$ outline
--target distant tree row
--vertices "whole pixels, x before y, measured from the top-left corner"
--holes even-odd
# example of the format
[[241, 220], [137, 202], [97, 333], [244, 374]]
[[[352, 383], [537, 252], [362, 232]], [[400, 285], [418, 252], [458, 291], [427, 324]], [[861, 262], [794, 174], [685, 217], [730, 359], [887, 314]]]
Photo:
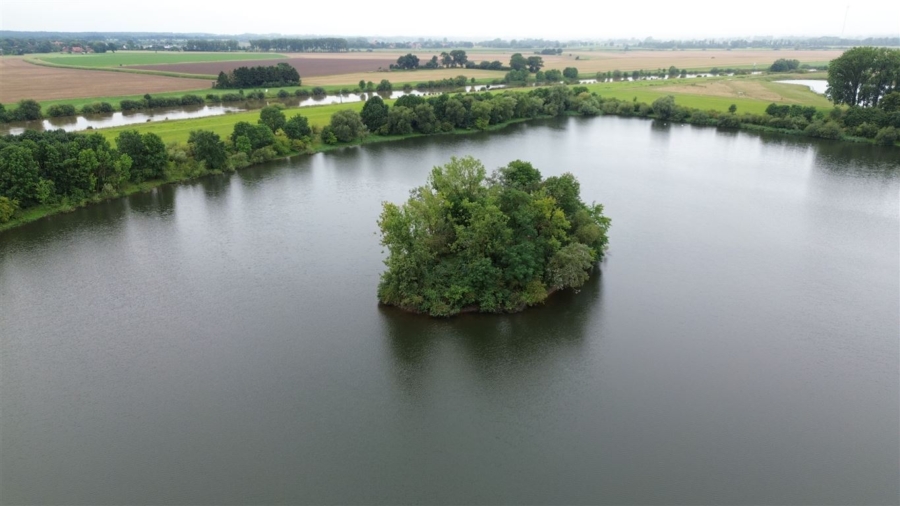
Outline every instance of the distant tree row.
[[699, 39], [677, 40], [656, 40], [649, 38], [642, 41], [629, 40], [618, 41], [619, 45], [627, 44], [633, 47], [660, 49], [728, 49], [760, 48], [783, 49], [820, 49], [838, 47], [847, 47], [859, 45], [886, 46], [900, 46], [900, 37], [880, 37], [861, 39], [855, 39], [835, 37], [793, 37], [789, 38], [757, 39], [753, 40], [741, 39]]
[[249, 40], [250, 50], [269, 52], [267, 51], [284, 52], [340, 52], [347, 51], [350, 47], [348, 39], [342, 38], [277, 38], [273, 39], [265, 39]]
[[0, 54], [7, 55], [18, 55], [38, 53], [51, 53], [72, 52], [72, 48], [79, 48], [85, 52], [89, 50], [95, 53], [104, 53], [108, 51], [114, 52], [122, 47], [116, 43], [99, 40], [91, 40], [64, 38], [60, 40], [54, 40], [43, 38], [8, 38], [0, 38]]
[[184, 45], [184, 51], [202, 51], [223, 52], [238, 51], [240, 48], [238, 40], [231, 40], [189, 39]]
[[268, 86], [272, 87], [291, 86], [299, 86], [301, 82], [300, 75], [294, 67], [286, 63], [279, 63], [273, 66], [238, 67], [229, 73], [220, 72], [214, 87], [221, 89], [229, 89], [246, 88]]
[[513, 39], [509, 41], [497, 38], [489, 41], [484, 41], [479, 43], [480, 47], [497, 48], [558, 48], [562, 45], [559, 41], [555, 41], [542, 39]]

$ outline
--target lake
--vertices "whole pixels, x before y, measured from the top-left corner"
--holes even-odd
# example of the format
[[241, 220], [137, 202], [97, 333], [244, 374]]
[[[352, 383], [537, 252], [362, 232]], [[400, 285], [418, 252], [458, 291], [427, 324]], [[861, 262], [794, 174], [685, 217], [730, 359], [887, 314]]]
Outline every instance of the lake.
[[[0, 502], [6, 504], [541, 503], [564, 504], [884, 504], [897, 502], [900, 467], [900, 326], [900, 173], [896, 148], [743, 133], [615, 117], [540, 120], [491, 133], [418, 138], [305, 156], [107, 202], [0, 233]], [[515, 315], [469, 315], [438, 320], [377, 306], [376, 289], [384, 256], [375, 224], [383, 201], [402, 202], [436, 165], [469, 153], [493, 169], [515, 159], [529, 160], [547, 176], [570, 171], [580, 179], [583, 200], [602, 202], [611, 221], [609, 254], [582, 291], [557, 293], [546, 304]]]
[[785, 80], [773, 81], [777, 83], [799, 85], [808, 87], [812, 91], [818, 94], [825, 94], [827, 90], [828, 85], [826, 80], [822, 80], [818, 79], [814, 80], [813, 79], [805, 80]]

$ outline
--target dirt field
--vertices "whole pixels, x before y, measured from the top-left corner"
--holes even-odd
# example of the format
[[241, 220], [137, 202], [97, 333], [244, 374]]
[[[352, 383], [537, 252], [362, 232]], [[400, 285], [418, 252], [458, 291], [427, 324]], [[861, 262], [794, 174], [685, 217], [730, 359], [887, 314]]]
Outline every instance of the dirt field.
[[[843, 50], [824, 50], [820, 51], [804, 50], [799, 51], [787, 50], [776, 51], [766, 50], [705, 50], [684, 51], [565, 51], [559, 56], [542, 55], [546, 69], [563, 69], [567, 67], [575, 67], [583, 74], [595, 73], [599, 71], [626, 70], [655, 70], [661, 68], [667, 69], [673, 65], [679, 68], [707, 68], [716, 67], [723, 68], [756, 64], [760, 70], [764, 70], [778, 58], [796, 59], [804, 63], [816, 62], [825, 63], [841, 55]], [[508, 66], [510, 55], [517, 51], [507, 51], [496, 50], [487, 52], [468, 51], [469, 60], [477, 62], [498, 60]], [[354, 58], [363, 57], [381, 56], [392, 61], [405, 52], [392, 52], [352, 53]], [[437, 55], [441, 52], [437, 50], [418, 50], [413, 52], [423, 61], [429, 60], [432, 55]], [[525, 57], [534, 56], [533, 51], [520, 50]], [[342, 58], [344, 55], [329, 55], [333, 58]]]
[[451, 68], [449, 69], [423, 70], [406, 72], [402, 71], [392, 72], [368, 72], [303, 78], [303, 85], [315, 86], [322, 85], [345, 85], [355, 86], [359, 80], [372, 81], [377, 83], [382, 79], [388, 79], [392, 84], [403, 83], [416, 83], [455, 77], [461, 75], [471, 78], [480, 78], [503, 79], [505, 72], [499, 71], [493, 71], [459, 68]]
[[46, 100], [91, 97], [105, 97], [171, 91], [195, 90], [209, 86], [206, 81], [195, 79], [188, 79], [127, 73], [83, 70], [45, 67], [28, 63], [17, 57], [0, 57], [0, 103], [6, 104], [28, 98], [40, 101]]
[[130, 68], [197, 74], [217, 75], [222, 71], [228, 72], [243, 66], [268, 66], [280, 63], [287, 63], [295, 67], [302, 78], [331, 75], [375, 71], [380, 67], [387, 69], [397, 59], [380, 55], [376, 58], [362, 58], [356, 57], [357, 53], [351, 55], [329, 55], [293, 56], [288, 59], [187, 63], [135, 66]]

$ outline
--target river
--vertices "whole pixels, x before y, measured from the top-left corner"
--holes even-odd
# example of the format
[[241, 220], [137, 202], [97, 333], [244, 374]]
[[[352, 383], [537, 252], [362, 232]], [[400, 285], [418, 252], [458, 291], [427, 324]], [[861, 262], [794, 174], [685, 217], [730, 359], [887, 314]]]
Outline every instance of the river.
[[[898, 324], [900, 317], [900, 175], [895, 149], [733, 132], [634, 119], [566, 118], [515, 125], [495, 133], [410, 139], [306, 156], [98, 204], [0, 233], [0, 502], [7, 504], [541, 503], [564, 504], [889, 504], [898, 500], [900, 402]], [[547, 304], [516, 315], [464, 315], [451, 319], [431, 319], [376, 305], [376, 288], [383, 266], [376, 223], [382, 201], [403, 202], [412, 187], [423, 184], [431, 167], [470, 153], [493, 169], [514, 159], [530, 160], [547, 176], [569, 171], [579, 178], [584, 200], [602, 202], [612, 220], [609, 255], [581, 292], [556, 293]]]
[[[199, 118], [260, 109], [269, 105], [280, 104], [288, 108], [299, 108], [333, 104], [363, 102], [377, 93], [356, 93], [300, 97], [274, 98], [211, 105], [145, 109], [140, 111], [124, 113], [96, 114], [49, 118], [38, 120], [0, 124], [0, 135], [20, 135], [27, 130], [48, 131], [60, 129], [70, 132], [142, 124], [150, 122], [170, 121]], [[399, 98], [406, 95], [415, 95], [424, 96], [442, 93], [438, 91], [423, 92], [416, 90], [407, 91], [380, 92], [376, 94], [386, 100]], [[486, 91], [504, 88], [506, 85], [475, 85], [466, 87], [466, 92]]]

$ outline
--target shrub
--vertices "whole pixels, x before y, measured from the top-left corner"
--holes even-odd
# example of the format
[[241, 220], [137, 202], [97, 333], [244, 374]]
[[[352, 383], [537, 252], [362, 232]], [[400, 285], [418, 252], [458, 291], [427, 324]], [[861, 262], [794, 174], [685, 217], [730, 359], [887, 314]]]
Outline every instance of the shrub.
[[827, 139], [840, 139], [843, 132], [836, 122], [829, 122], [823, 123], [817, 120], [812, 123], [810, 123], [804, 131], [805, 134], [812, 137]]
[[204, 105], [205, 103], [203, 98], [197, 95], [191, 94], [181, 96], [180, 101], [180, 105], [185, 106]]
[[717, 124], [718, 128], [727, 129], [739, 129], [741, 125], [741, 120], [733, 115], [727, 115], [719, 117]]
[[6, 197], [0, 196], [0, 223], [5, 223], [9, 221], [13, 216], [18, 208], [18, 201]]
[[15, 109], [10, 111], [9, 115], [13, 121], [30, 121], [39, 120], [43, 118], [40, 104], [34, 100], [28, 99], [20, 101]]
[[129, 100], [122, 100], [120, 103], [120, 109], [124, 112], [140, 110], [145, 108], [145, 104], [143, 101]]
[[875, 137], [875, 143], [879, 145], [886, 146], [891, 146], [895, 144], [900, 138], [900, 133], [896, 128], [892, 126], [888, 126], [880, 129]]
[[47, 112], [48, 116], [53, 117], [64, 117], [75, 116], [77, 113], [75, 108], [73, 105], [65, 104], [59, 104], [48, 107]]
[[309, 137], [312, 135], [312, 131], [309, 125], [307, 118], [299, 114], [298, 114], [287, 120], [283, 127], [283, 130], [289, 139], [295, 140]]

